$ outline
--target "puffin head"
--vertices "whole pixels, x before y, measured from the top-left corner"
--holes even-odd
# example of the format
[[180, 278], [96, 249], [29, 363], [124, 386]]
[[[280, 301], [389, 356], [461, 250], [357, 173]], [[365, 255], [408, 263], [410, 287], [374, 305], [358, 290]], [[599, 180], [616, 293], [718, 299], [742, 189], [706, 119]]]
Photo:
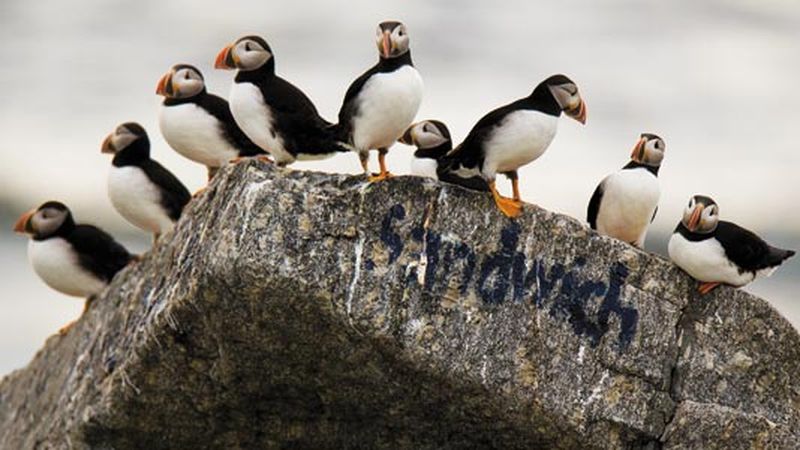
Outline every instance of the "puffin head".
[[274, 61], [272, 50], [266, 41], [259, 36], [251, 35], [240, 38], [234, 43], [223, 48], [217, 56], [214, 67], [218, 69], [224, 69], [228, 70], [237, 69], [244, 71], [248, 71], [255, 70], [260, 68], [270, 61]]
[[577, 85], [565, 75], [559, 74], [549, 77], [538, 85], [533, 94], [546, 87], [565, 114], [585, 125], [587, 112], [585, 103], [581, 97]]
[[658, 135], [647, 133], [642, 133], [639, 140], [632, 151], [631, 156], [631, 160], [646, 165], [654, 167], [659, 167], [663, 159], [665, 150], [666, 149], [664, 141]]
[[682, 223], [690, 232], [704, 234], [709, 233], [715, 230], [718, 224], [719, 220], [718, 214], [719, 210], [718, 206], [714, 200], [707, 196], [701, 195], [693, 195], [683, 213]]
[[160, 78], [157, 86], [156, 93], [167, 98], [173, 98], [178, 99], [189, 98], [202, 93], [205, 89], [204, 79], [201, 73], [196, 67], [185, 64], [176, 64], [169, 71]]
[[136, 150], [136, 153], [142, 153], [142, 156], [149, 157], [149, 138], [144, 128], [136, 122], [126, 122], [116, 127], [116, 129], [105, 138], [101, 147], [101, 153], [116, 154], [127, 149]]
[[379, 24], [376, 30], [376, 42], [379, 52], [381, 58], [386, 59], [395, 58], [401, 56], [409, 51], [409, 37], [405, 25], [398, 21], [386, 21]]
[[435, 148], [447, 143], [451, 148], [452, 144], [449, 131], [445, 124], [437, 120], [423, 120], [408, 127], [404, 133], [397, 141], [409, 145], [413, 145], [422, 150]]
[[28, 235], [34, 238], [40, 239], [44, 239], [54, 235], [64, 226], [73, 223], [71, 213], [67, 207], [62, 203], [55, 201], [48, 201], [37, 208], [27, 212], [20, 216], [14, 227], [15, 232]]

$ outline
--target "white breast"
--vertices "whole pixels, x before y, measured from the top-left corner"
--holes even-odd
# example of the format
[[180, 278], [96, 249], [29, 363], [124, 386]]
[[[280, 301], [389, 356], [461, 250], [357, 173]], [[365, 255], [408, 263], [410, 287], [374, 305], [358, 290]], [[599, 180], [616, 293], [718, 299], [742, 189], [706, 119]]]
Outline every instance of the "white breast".
[[660, 196], [660, 189], [657, 177], [643, 168], [621, 170], [610, 175], [603, 181], [604, 187], [604, 193], [599, 208], [597, 218], [597, 230], [602, 234], [614, 237], [625, 242], [643, 246], [647, 230], [658, 204]]
[[220, 167], [239, 155], [237, 149], [221, 136], [222, 130], [221, 125], [217, 119], [202, 108], [192, 103], [186, 103], [177, 105], [167, 106], [162, 105], [159, 112], [159, 123], [162, 134], [169, 145], [181, 155], [193, 161], [212, 167]]
[[435, 159], [429, 158], [424, 158], [412, 157], [411, 166], [411, 173], [416, 176], [427, 177], [435, 179], [438, 179], [437, 172], [438, 163]]
[[251, 83], [238, 83], [234, 82], [231, 88], [229, 99], [229, 105], [235, 121], [246, 136], [261, 148], [271, 154], [277, 162], [286, 163], [294, 161], [294, 157], [285, 149], [283, 141], [274, 128], [274, 122], [271, 110], [266, 104], [259, 88]]
[[105, 288], [106, 283], [81, 267], [78, 263], [78, 257], [70, 243], [60, 237], [54, 237], [39, 241], [31, 239], [28, 245], [28, 256], [35, 272], [48, 286], [64, 294], [72, 296], [87, 297], [98, 293]]
[[727, 259], [724, 249], [716, 239], [711, 238], [700, 241], [691, 241], [685, 238], [679, 233], [673, 233], [668, 245], [668, 252], [671, 260], [695, 279], [705, 282], [721, 282], [735, 286], [742, 286], [752, 281], [756, 277], [750, 272], [739, 273], [738, 267]]
[[367, 150], [383, 148], [389, 148], [403, 133], [408, 126], [412, 123], [421, 104], [423, 92], [423, 82], [417, 70], [413, 66], [405, 65], [395, 71], [386, 73], [378, 73], [371, 76], [358, 95], [359, 109], [358, 115], [353, 119], [353, 142], [355, 147], [360, 150]]
[[174, 224], [161, 205], [161, 195], [158, 189], [140, 168], [134, 166], [116, 167], [112, 165], [108, 177], [108, 192], [111, 202], [117, 211], [127, 220], [134, 225], [146, 231], [154, 233], [163, 233], [171, 229]]
[[520, 167], [533, 161], [543, 154], [553, 139], [557, 130], [558, 117], [532, 110], [520, 110], [508, 114], [498, 126], [494, 128], [484, 145], [486, 156], [483, 168], [484, 175], [491, 179], [497, 174], [516, 170]]

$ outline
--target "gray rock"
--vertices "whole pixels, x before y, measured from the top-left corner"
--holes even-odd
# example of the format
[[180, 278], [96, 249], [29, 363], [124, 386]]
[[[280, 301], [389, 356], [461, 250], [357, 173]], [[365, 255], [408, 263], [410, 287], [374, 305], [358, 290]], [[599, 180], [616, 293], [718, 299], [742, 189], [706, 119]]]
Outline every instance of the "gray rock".
[[794, 329], [762, 300], [726, 287], [700, 299], [694, 283], [668, 261], [589, 231], [576, 220], [531, 206], [514, 222], [499, 215], [489, 196], [416, 178], [400, 177], [370, 185], [355, 177], [282, 170], [253, 161], [223, 169], [203, 196], [192, 203], [173, 233], [165, 235], [143, 261], [122, 271], [67, 335], [51, 337], [29, 365], [5, 378], [0, 385], [0, 448], [607, 448], [794, 447], [798, 440], [800, 340]]

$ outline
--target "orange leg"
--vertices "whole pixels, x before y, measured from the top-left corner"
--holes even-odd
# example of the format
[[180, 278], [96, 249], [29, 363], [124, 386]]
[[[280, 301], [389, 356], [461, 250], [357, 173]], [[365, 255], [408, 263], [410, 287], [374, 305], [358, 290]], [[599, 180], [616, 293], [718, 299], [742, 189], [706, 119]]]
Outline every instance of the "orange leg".
[[721, 285], [721, 283], [719, 282], [701, 282], [698, 288], [698, 292], [703, 295], [706, 295], [717, 287]]
[[489, 187], [496, 204], [502, 213], [508, 217], [513, 218], [520, 215], [522, 207], [522, 202], [517, 199], [511, 199], [503, 197], [500, 195], [496, 188], [494, 179], [489, 183]]
[[368, 165], [369, 157], [369, 153], [367, 152], [359, 152], [359, 157], [363, 172], [368, 178], [370, 175]]
[[380, 173], [369, 177], [369, 181], [372, 182], [380, 181], [393, 176], [388, 170], [386, 166], [385, 157], [388, 152], [388, 149], [379, 149], [379, 157], [378, 155], [380, 169]]
[[513, 199], [518, 202], [521, 202], [521, 196], [519, 191], [518, 178], [516, 172], [514, 172], [512, 177], [511, 175], [510, 179], [511, 177], [513, 195]]

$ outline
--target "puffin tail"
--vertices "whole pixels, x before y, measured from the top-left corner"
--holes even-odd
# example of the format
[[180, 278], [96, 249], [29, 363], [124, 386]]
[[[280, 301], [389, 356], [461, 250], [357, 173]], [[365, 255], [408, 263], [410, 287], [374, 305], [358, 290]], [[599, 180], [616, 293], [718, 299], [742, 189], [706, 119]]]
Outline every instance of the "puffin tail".
[[437, 161], [437, 178], [441, 181], [461, 186], [468, 189], [488, 192], [489, 188], [488, 184], [477, 169], [467, 169], [463, 167], [457, 159], [449, 155], [445, 155]]
[[769, 257], [770, 261], [770, 266], [774, 267], [780, 265], [784, 261], [790, 258], [796, 254], [795, 250], [790, 250], [771, 247]]

